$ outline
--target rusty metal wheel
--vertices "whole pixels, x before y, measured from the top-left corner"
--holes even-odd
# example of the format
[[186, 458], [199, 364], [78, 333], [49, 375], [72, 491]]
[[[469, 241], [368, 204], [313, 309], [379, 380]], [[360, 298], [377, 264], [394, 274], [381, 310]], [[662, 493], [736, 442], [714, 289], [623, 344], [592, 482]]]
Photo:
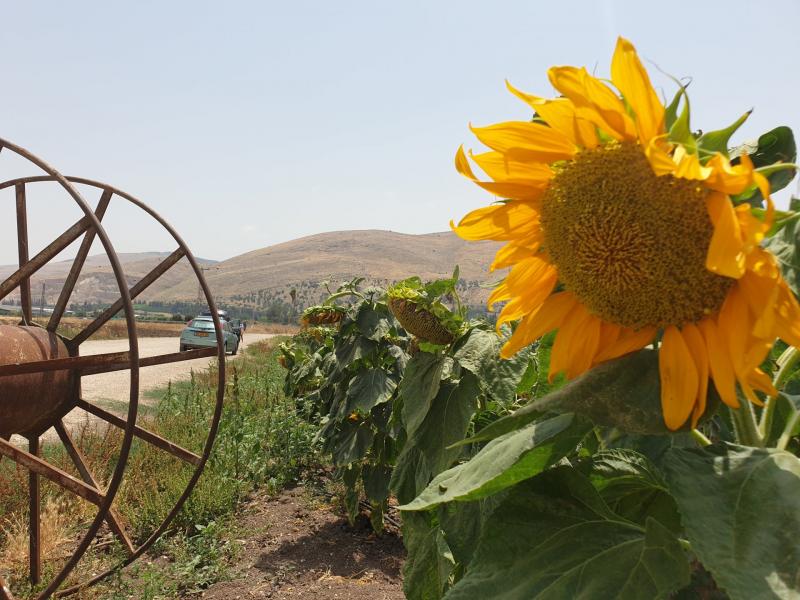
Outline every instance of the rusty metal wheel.
[[[15, 191], [19, 258], [19, 269], [0, 284], [0, 301], [18, 289], [23, 317], [19, 325], [0, 325], [0, 461], [5, 457], [28, 471], [29, 575], [31, 584], [41, 591], [37, 598], [69, 595], [99, 581], [135, 561], [164, 533], [192, 492], [211, 453], [221, 417], [225, 385], [225, 366], [222, 329], [212, 296], [196, 260], [180, 236], [160, 215], [136, 198], [104, 183], [76, 177], [64, 177], [28, 151], [0, 138], [0, 151], [10, 152], [39, 167], [44, 174], [13, 179], [0, 183], [0, 191], [11, 188]], [[138, 425], [139, 368], [214, 356], [218, 358], [217, 391], [205, 440], [195, 452]], [[184, 257], [191, 266], [211, 310], [217, 337], [217, 347], [141, 357], [132, 301]], [[163, 520], [135, 545], [114, 503], [124, 479], [134, 440], [155, 447], [191, 469], [185, 488]], [[137, 206], [169, 233], [178, 248], [129, 289], [124, 269], [101, 222], [112, 200]], [[41, 500], [40, 481], [42, 477], [97, 507], [95, 515], [63, 564], [59, 565], [47, 584], [43, 583], [40, 531]], [[56, 333], [95, 239], [103, 245], [119, 291], [119, 299], [70, 339]], [[57, 182], [85, 215], [32, 258], [28, 256], [27, 192], [41, 182]], [[63, 418], [76, 408], [122, 433], [114, 464], [105, 469], [107, 485], [103, 486], [88, 465]], [[30, 278], [80, 237], [82, 241], [51, 315], [44, 326], [33, 321]], [[129, 369], [130, 391], [127, 409], [122, 415], [103, 408], [81, 396], [82, 377]], [[59, 589], [98, 536], [105, 524], [124, 550], [125, 556], [99, 574]], [[125, 314], [128, 351], [81, 356], [81, 345], [120, 312]], [[74, 468], [73, 476], [42, 458], [42, 436], [53, 428]], [[77, 190], [87, 188], [100, 191], [100, 199], [94, 211]], [[12, 597], [3, 580], [0, 564], [0, 600]], [[14, 435], [28, 439], [27, 452], [12, 441]], [[0, 490], [1, 496], [12, 490]]]

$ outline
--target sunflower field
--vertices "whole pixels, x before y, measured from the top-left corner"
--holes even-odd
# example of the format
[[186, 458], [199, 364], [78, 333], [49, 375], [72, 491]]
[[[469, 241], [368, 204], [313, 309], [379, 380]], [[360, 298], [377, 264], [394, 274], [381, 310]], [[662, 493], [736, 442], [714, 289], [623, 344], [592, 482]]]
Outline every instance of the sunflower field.
[[467, 319], [454, 289], [459, 276], [428, 283], [412, 277], [383, 290], [342, 289], [313, 314], [329, 315], [282, 347], [288, 391], [319, 426], [318, 436], [348, 490], [346, 505], [353, 519], [362, 493], [372, 509], [372, 525], [379, 533], [392, 497], [398, 502], [408, 556], [404, 573], [405, 594], [411, 599], [716, 598], [800, 598], [800, 199], [779, 211], [771, 196], [795, 178], [796, 145], [790, 128], [780, 126], [738, 147], [730, 141], [749, 113], [719, 131], [692, 130], [687, 87], [679, 82], [673, 100], [661, 102], [630, 41], [619, 38], [607, 80], [579, 67], [553, 67], [547, 74], [558, 95], [551, 100], [507, 87], [534, 111], [533, 119], [471, 128], [488, 151], [456, 154], [456, 170], [498, 198], [494, 203], [470, 213], [452, 227], [462, 239], [503, 241], [490, 269], [510, 269], [488, 301], [501, 307], [496, 324]]

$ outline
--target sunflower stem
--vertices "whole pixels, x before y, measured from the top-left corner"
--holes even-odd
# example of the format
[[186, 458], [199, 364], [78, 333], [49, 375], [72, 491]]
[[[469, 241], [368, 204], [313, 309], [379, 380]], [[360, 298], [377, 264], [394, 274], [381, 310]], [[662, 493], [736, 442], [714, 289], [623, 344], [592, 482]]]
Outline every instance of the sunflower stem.
[[740, 407], [737, 409], [730, 408], [731, 415], [734, 423], [737, 440], [740, 444], [755, 447], [764, 448], [763, 439], [759, 432], [754, 412], [750, 403], [748, 400], [740, 398]]
[[[790, 347], [783, 352], [777, 361], [779, 368], [774, 378], [773, 383], [774, 387], [779, 391], [800, 360], [800, 351], [794, 347]], [[777, 405], [777, 396], [770, 396], [766, 399], [764, 409], [762, 413], [759, 428], [759, 432], [762, 438], [766, 439], [771, 428], [775, 410]]]
[[712, 444], [711, 440], [706, 436], [698, 429], [692, 429], [691, 434], [695, 440], [702, 447], [708, 446]]
[[790, 418], [782, 434], [776, 444], [776, 449], [781, 450], [785, 450], [792, 436], [794, 430], [800, 421], [800, 412], [795, 412], [792, 418]]

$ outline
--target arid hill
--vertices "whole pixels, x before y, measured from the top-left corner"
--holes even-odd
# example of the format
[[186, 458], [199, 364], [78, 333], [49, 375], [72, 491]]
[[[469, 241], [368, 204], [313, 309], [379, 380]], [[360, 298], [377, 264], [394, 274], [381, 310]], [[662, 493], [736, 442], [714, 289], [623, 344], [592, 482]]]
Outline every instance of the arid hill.
[[[365, 277], [364, 285], [386, 285], [413, 275], [429, 280], [451, 275], [454, 265], [459, 265], [463, 285], [462, 298], [467, 304], [482, 306], [490, 291], [480, 285], [501, 278], [503, 273], [488, 274], [488, 266], [499, 244], [491, 242], [465, 242], [450, 232], [414, 235], [378, 230], [359, 230], [322, 233], [263, 248], [220, 262], [201, 260], [207, 279], [218, 302], [246, 306], [263, 307], [274, 301], [290, 303], [290, 290], [296, 289], [298, 308], [318, 302], [326, 293], [320, 282], [329, 281], [332, 289], [356, 277]], [[115, 280], [105, 255], [95, 255], [88, 258], [72, 298], [72, 303], [111, 303], [118, 297]], [[167, 302], [196, 300], [198, 291], [197, 282], [185, 258], [174, 266], [141, 296], [142, 300]], [[69, 260], [52, 263], [41, 270], [32, 280], [33, 303], [38, 306], [42, 282], [46, 283], [45, 292], [47, 305], [55, 301], [72, 264]], [[168, 253], [119, 253], [130, 287], [170, 254]], [[0, 266], [0, 278], [8, 277], [17, 266]]]
[[[119, 297], [119, 291], [109, 262], [105, 254], [96, 254], [88, 257], [82, 270], [71, 299], [71, 303], [112, 303]], [[41, 303], [42, 283], [45, 284], [45, 304], [52, 305], [57, 299], [73, 263], [72, 259], [60, 261], [51, 262], [38, 271], [31, 279], [33, 302], [36, 307]], [[170, 252], [145, 252], [141, 253], [117, 253], [125, 273], [129, 287], [134, 285], [160, 262], [169, 256]], [[159, 290], [173, 286], [191, 276], [193, 272], [185, 258], [175, 265], [151, 287], [150, 294], [159, 294]], [[2, 265], [0, 269], [0, 279], [6, 278], [17, 269], [17, 265]], [[18, 300], [20, 292], [16, 291], [5, 300]], [[212, 265], [215, 261], [197, 259], [203, 265]]]
[[[460, 267], [461, 279], [468, 285], [463, 299], [471, 304], [482, 304], [490, 292], [479, 284], [501, 278], [501, 273], [488, 274], [488, 266], [499, 245], [492, 242], [465, 242], [451, 232], [415, 235], [379, 230], [357, 230], [317, 234], [253, 251], [216, 264], [206, 271], [206, 276], [218, 300], [253, 302], [263, 305], [269, 299], [289, 301], [289, 290], [296, 289], [299, 303], [305, 305], [315, 302], [325, 293], [319, 282], [330, 281], [332, 288], [357, 276], [366, 277], [365, 285], [384, 285], [416, 274], [426, 280], [449, 276], [456, 264]], [[171, 287], [158, 290], [159, 300], [188, 300], [196, 297], [196, 283], [190, 278]]]

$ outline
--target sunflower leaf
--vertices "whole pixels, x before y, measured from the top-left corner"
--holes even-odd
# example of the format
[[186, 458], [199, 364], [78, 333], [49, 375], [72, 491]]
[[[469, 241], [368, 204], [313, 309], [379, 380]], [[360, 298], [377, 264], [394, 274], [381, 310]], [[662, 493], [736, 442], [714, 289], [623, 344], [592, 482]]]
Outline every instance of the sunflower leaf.
[[[732, 164], [736, 164], [740, 155], [746, 153], [752, 161], [755, 167], [759, 169], [772, 166], [778, 163], [792, 163], [796, 162], [797, 152], [796, 143], [792, 130], [786, 126], [779, 126], [761, 135], [757, 141], [747, 142], [731, 150]], [[781, 190], [789, 184], [796, 174], [796, 169], [782, 167], [774, 170], [763, 171], [769, 182], [771, 194]], [[746, 202], [756, 206], [763, 202], [763, 196], [756, 185], [741, 194], [731, 197], [735, 204]]]
[[[796, 295], [800, 294], [800, 219], [792, 219], [787, 221], [777, 234], [767, 240], [766, 247], [778, 260], [784, 279]], [[800, 199], [793, 199], [790, 207], [794, 210], [800, 209]]]
[[796, 500], [800, 495], [800, 460], [789, 452], [719, 443], [702, 449], [673, 448], [668, 451], [663, 464], [671, 496], [675, 497], [693, 552], [733, 600], [749, 600], [755, 598], [797, 598], [800, 594], [800, 504]]
[[681, 98], [685, 92], [685, 87], [680, 85], [680, 89], [676, 93], [669, 105], [666, 106], [665, 111], [665, 125], [667, 132], [671, 129], [677, 118], [677, 113], [680, 103]]
[[592, 426], [570, 414], [564, 414], [543, 421], [532, 423], [520, 430], [511, 432], [492, 441], [470, 460], [437, 475], [419, 496], [399, 509], [410, 511], [426, 510], [446, 502], [477, 500], [499, 492], [525, 479], [533, 477], [557, 462], [573, 451]]
[[492, 598], [496, 600], [553, 600], [565, 598], [600, 598], [612, 600], [634, 600], [642, 598], [664, 598], [689, 583], [689, 564], [677, 538], [654, 518], [648, 518], [644, 527], [633, 526], [616, 516], [608, 507], [586, 478], [571, 467], [556, 467], [540, 476], [520, 484], [511, 490], [485, 523], [477, 549], [464, 577], [445, 596], [446, 600], [466, 600], [476, 598]]
[[747, 119], [752, 112], [752, 109], [745, 113], [730, 125], [723, 129], [707, 132], [700, 136], [697, 142], [701, 155], [708, 155], [709, 157], [715, 153], [720, 153], [728, 157], [728, 145], [731, 137]]
[[675, 120], [669, 130], [668, 137], [669, 140], [683, 145], [690, 154], [696, 152], [696, 142], [690, 128], [690, 105], [688, 97], [685, 93], [685, 89], [682, 88], [681, 92], [684, 96], [684, 106], [682, 112]]

